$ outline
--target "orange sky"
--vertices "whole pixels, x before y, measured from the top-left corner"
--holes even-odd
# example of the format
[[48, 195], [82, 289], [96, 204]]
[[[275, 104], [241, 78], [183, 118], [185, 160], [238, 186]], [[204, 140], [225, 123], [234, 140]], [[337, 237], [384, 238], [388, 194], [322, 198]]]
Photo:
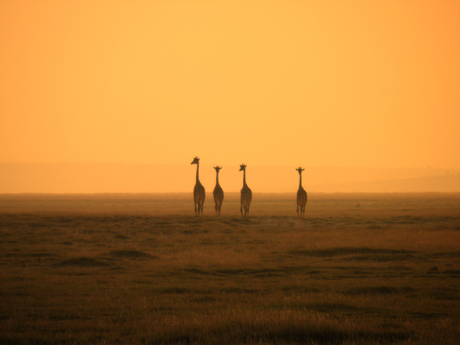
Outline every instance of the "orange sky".
[[40, 1], [0, 0], [0, 163], [126, 163], [183, 164], [188, 166], [195, 155], [199, 155], [205, 164], [213, 165], [306, 166], [409, 168], [415, 167], [460, 169], [460, 1], [326, 1]]

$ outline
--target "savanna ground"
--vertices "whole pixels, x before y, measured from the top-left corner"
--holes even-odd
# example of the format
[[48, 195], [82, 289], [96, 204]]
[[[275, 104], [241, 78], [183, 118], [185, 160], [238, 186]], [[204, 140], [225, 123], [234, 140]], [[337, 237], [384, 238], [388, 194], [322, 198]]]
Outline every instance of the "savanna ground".
[[460, 336], [460, 194], [454, 194], [362, 194], [314, 194], [309, 196], [305, 221], [300, 224], [296, 219], [294, 194], [274, 195], [254, 195], [250, 219], [241, 219], [237, 194], [226, 194], [221, 217], [214, 217], [212, 196], [208, 194], [204, 217], [194, 217], [192, 194], [162, 195], [0, 195], [0, 344], [384, 344], [457, 344]]

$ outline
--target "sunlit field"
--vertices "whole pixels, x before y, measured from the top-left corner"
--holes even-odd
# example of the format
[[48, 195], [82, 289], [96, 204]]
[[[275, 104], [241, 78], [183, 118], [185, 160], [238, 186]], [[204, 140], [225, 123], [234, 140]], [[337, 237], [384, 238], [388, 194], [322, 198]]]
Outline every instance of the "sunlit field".
[[297, 220], [295, 194], [254, 194], [249, 218], [243, 219], [239, 212], [239, 195], [227, 193], [220, 218], [214, 215], [212, 194], [207, 196], [203, 218], [195, 216], [192, 193], [155, 195], [0, 195], [0, 344], [457, 344], [460, 334], [460, 194], [310, 194], [306, 210], [306, 219], [301, 223]]

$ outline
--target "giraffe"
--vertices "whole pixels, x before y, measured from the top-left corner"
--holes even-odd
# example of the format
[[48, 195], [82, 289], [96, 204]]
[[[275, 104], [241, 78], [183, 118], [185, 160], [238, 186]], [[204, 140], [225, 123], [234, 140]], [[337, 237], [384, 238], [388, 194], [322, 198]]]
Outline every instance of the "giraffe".
[[[246, 165], [242, 164], [239, 171], [243, 171], [243, 187], [241, 190], [241, 206], [240, 211], [242, 215], [242, 217], [247, 217], [249, 214], [249, 209], [252, 198], [252, 193], [251, 189], [247, 186], [246, 181]], [[243, 207], [244, 209], [244, 215], [243, 212]]]
[[302, 186], [302, 171], [306, 170], [301, 167], [300, 167], [296, 169], [299, 173], [300, 178], [299, 183], [299, 187], [297, 193], [297, 211], [298, 217], [301, 222], [304, 217], [305, 212], [305, 208], [307, 201], [307, 194], [303, 187]]
[[196, 176], [196, 183], [194, 188], [194, 192], [195, 214], [198, 215], [203, 215], [203, 209], [205, 198], [205, 189], [199, 180], [199, 162], [200, 158], [196, 157], [195, 157], [191, 164], [195, 164], [197, 165]]
[[223, 168], [219, 166], [213, 167], [216, 171], [216, 185], [213, 191], [214, 200], [215, 202], [215, 206], [216, 216], [218, 215], [220, 216], [221, 209], [224, 197], [224, 193], [219, 183], [218, 177], [219, 173], [219, 171]]

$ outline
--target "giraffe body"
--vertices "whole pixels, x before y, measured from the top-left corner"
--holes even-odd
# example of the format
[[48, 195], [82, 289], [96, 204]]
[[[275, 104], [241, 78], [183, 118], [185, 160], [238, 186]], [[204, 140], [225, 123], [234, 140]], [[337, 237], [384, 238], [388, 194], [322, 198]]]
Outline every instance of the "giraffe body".
[[219, 172], [222, 168], [218, 166], [214, 167], [216, 171], [216, 185], [213, 191], [213, 195], [215, 203], [215, 206], [216, 216], [219, 215], [220, 217], [221, 209], [224, 197], [224, 193], [219, 183], [218, 176]]
[[304, 218], [305, 212], [305, 208], [307, 201], [307, 193], [302, 186], [302, 171], [306, 170], [304, 169], [300, 167], [296, 169], [299, 173], [299, 187], [297, 193], [297, 214], [300, 221]]
[[240, 210], [242, 217], [246, 217], [249, 216], [249, 210], [250, 204], [252, 200], [252, 192], [251, 190], [246, 183], [246, 165], [242, 164], [239, 171], [243, 171], [243, 187], [241, 190], [241, 205]]
[[203, 211], [205, 198], [205, 189], [199, 180], [199, 158], [195, 157], [191, 164], [195, 164], [197, 165], [196, 178], [196, 183], [194, 189], [194, 194], [195, 214], [198, 215], [203, 215]]

